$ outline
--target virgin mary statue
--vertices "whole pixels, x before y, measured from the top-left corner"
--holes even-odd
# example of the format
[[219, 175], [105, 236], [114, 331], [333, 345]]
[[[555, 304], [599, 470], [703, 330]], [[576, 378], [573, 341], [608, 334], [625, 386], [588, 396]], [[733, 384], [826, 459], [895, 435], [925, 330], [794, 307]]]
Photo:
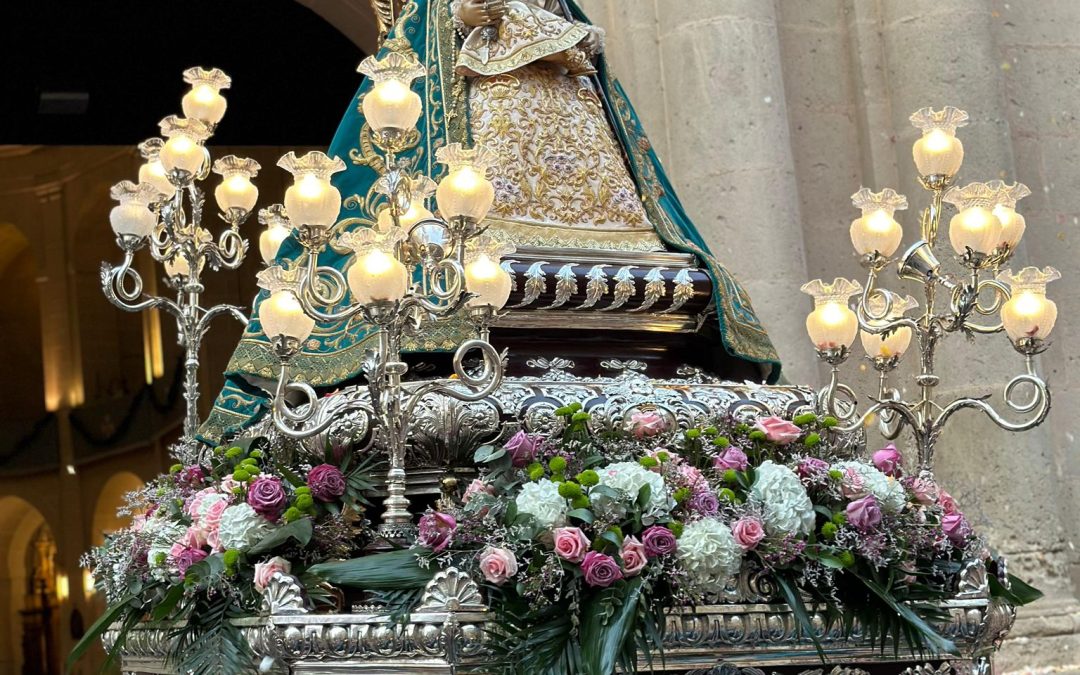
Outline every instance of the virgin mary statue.
[[[729, 359], [755, 365], [770, 383], [779, 376], [778, 358], [743, 289], [711, 253], [683, 209], [654, 152], [623, 89], [609, 71], [603, 54], [604, 34], [569, 0], [372, 0], [384, 26], [379, 57], [395, 51], [417, 58], [427, 71], [420, 93], [425, 110], [412, 146], [398, 156], [436, 179], [445, 169], [435, 161], [435, 150], [450, 143], [484, 146], [498, 158], [491, 173], [497, 197], [488, 219], [488, 234], [522, 247], [614, 255], [668, 251], [691, 254], [711, 278], [716, 319], [705, 322], [700, 329], [716, 336], [711, 343]], [[201, 433], [212, 442], [257, 420], [269, 405], [265, 384], [276, 376], [279, 366], [261, 330], [257, 310], [265, 291], [256, 299], [254, 315], [229, 365], [225, 387]], [[373, 226], [379, 215], [368, 211], [374, 184], [386, 167], [374, 148], [359, 102], [372, 86], [366, 79], [351, 101], [327, 153], [344, 159], [348, 167], [333, 180], [345, 199], [339, 228]], [[320, 325], [293, 364], [295, 376], [327, 391], [357, 376], [372, 327], [356, 322]], [[461, 327], [450, 325], [427, 332], [412, 349], [424, 352], [452, 351], [462, 339]], [[277, 262], [287, 266], [302, 253], [300, 245], [291, 237], [278, 249]], [[350, 259], [331, 255], [319, 262], [344, 269]], [[414, 206], [424, 216], [428, 205], [421, 201]]]

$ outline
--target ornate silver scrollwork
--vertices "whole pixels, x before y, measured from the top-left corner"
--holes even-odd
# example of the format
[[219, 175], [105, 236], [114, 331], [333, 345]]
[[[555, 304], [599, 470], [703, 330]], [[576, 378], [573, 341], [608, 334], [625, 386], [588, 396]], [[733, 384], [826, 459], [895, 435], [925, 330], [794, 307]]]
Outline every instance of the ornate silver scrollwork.
[[263, 593], [262, 608], [264, 612], [275, 615], [300, 615], [309, 613], [305, 601], [303, 587], [296, 577], [282, 572], [274, 572]]

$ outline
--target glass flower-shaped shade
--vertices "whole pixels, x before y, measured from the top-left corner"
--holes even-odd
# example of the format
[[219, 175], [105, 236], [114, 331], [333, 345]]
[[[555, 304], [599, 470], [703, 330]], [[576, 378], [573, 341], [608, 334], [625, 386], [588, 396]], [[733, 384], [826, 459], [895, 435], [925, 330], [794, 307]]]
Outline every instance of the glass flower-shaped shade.
[[365, 305], [381, 302], [394, 302], [403, 299], [408, 290], [409, 275], [407, 269], [394, 255], [395, 247], [404, 237], [403, 231], [393, 229], [383, 234], [367, 227], [341, 235], [338, 239], [339, 246], [355, 251], [355, 259], [347, 272], [347, 282], [356, 302]]
[[[408, 208], [398, 216], [398, 223], [403, 230], [407, 231], [420, 221], [435, 217], [425, 204], [436, 189], [436, 183], [425, 175], [410, 180], [408, 185], [409, 199]], [[377, 229], [384, 232], [393, 226], [393, 217], [388, 206], [380, 210], [377, 220]]]
[[258, 219], [267, 228], [260, 234], [259, 241], [260, 256], [267, 265], [272, 265], [278, 254], [281, 244], [290, 236], [292, 228], [290, 223], [281, 204], [275, 204], [259, 211]]
[[194, 175], [198, 174], [208, 159], [208, 154], [202, 144], [211, 135], [208, 126], [199, 119], [170, 116], [161, 121], [159, 125], [163, 136], [167, 139], [159, 154], [160, 161], [167, 173], [179, 169]]
[[436, 160], [447, 165], [449, 172], [439, 183], [436, 193], [437, 204], [443, 217], [447, 219], [462, 217], [477, 222], [482, 221], [492, 206], [495, 196], [493, 184], [487, 179], [487, 172], [495, 162], [495, 155], [484, 147], [465, 148], [459, 143], [453, 143], [436, 150]]
[[998, 191], [998, 201], [991, 211], [998, 219], [1002, 225], [1001, 242], [1013, 249], [1018, 245], [1026, 229], [1026, 222], [1024, 216], [1016, 212], [1016, 202], [1031, 194], [1030, 188], [1021, 183], [1015, 183], [1008, 185], [1000, 181], [990, 181], [989, 185]]
[[1000, 314], [1006, 333], [1015, 342], [1023, 338], [1046, 339], [1052, 331], [1057, 319], [1057, 308], [1055, 303], [1046, 297], [1046, 283], [1062, 278], [1060, 274], [1054, 267], [1047, 267], [1041, 270], [1035, 267], [1026, 267], [1014, 275], [1011, 270], [1006, 270], [998, 275], [998, 280], [1008, 284], [1012, 291], [1012, 297], [1001, 306]]
[[[912, 329], [907, 326], [901, 326], [887, 335], [871, 333], [864, 330], [859, 333], [859, 337], [866, 354], [872, 358], [886, 358], [902, 356], [909, 348], [912, 337]], [[888, 314], [884, 317], [887, 321], [899, 318], [909, 311], [919, 306], [917, 302], [911, 295], [903, 297], [885, 290], [880, 292], [887, 294], [890, 304]], [[876, 293], [869, 298], [868, 302], [870, 313], [875, 316], [880, 316], [885, 310], [886, 298]]]
[[922, 136], [913, 144], [913, 157], [917, 168], [921, 176], [939, 175], [953, 176], [958, 172], [962, 164], [964, 155], [963, 145], [955, 134], [957, 128], [966, 125], [969, 118], [966, 112], [951, 106], [947, 106], [940, 111], [935, 111], [928, 107], [916, 111], [909, 119], [914, 126], [922, 131]]
[[900, 245], [903, 235], [902, 227], [894, 218], [894, 211], [908, 209], [907, 198], [888, 187], [877, 194], [864, 187], [852, 196], [852, 204], [862, 211], [862, 216], [852, 221], [850, 234], [853, 245], [858, 254], [865, 255], [877, 252], [886, 257], [891, 256]]
[[499, 265], [500, 259], [515, 252], [513, 246], [501, 243], [486, 235], [482, 235], [470, 244], [466, 255], [465, 276], [467, 290], [474, 296], [467, 301], [467, 305], [471, 307], [490, 306], [497, 311], [505, 306], [512, 288], [512, 280], [508, 272]]
[[305, 225], [315, 227], [328, 228], [336, 222], [341, 206], [341, 194], [330, 182], [331, 175], [345, 170], [345, 164], [339, 157], [330, 158], [322, 152], [312, 151], [298, 158], [294, 152], [290, 152], [279, 159], [278, 166], [292, 173], [295, 182], [285, 191], [285, 207], [291, 222], [297, 226]]
[[422, 102], [420, 96], [410, 88], [414, 79], [425, 76], [425, 70], [414, 55], [406, 55], [396, 52], [391, 52], [381, 59], [370, 56], [364, 59], [358, 68], [358, 72], [364, 74], [374, 82], [372, 89], [364, 96], [361, 106], [366, 121], [375, 132], [394, 130], [403, 131], [414, 128], [422, 112]]
[[231, 85], [231, 78], [219, 69], [215, 68], [209, 70], [198, 67], [193, 67], [183, 72], [184, 81], [192, 86], [182, 99], [182, 109], [186, 117], [199, 120], [210, 126], [216, 125], [222, 119], [227, 107], [227, 102], [220, 92]]
[[138, 183], [148, 183], [158, 190], [162, 195], [169, 196], [173, 195], [176, 189], [169, 180], [160, 159], [160, 152], [164, 144], [163, 140], [157, 137], [148, 139], [142, 143], [138, 147], [142, 156], [146, 161], [140, 166], [138, 173]]
[[228, 212], [232, 207], [246, 212], [250, 212], [254, 207], [258, 198], [258, 188], [251, 182], [261, 168], [256, 160], [229, 155], [217, 160], [213, 166], [213, 171], [221, 175], [224, 179], [214, 190], [215, 199], [219, 207], [224, 212]]
[[271, 340], [280, 336], [284, 336], [302, 342], [310, 336], [314, 328], [315, 321], [305, 313], [298, 299], [291, 290], [277, 290], [261, 303], [259, 310], [259, 318], [263, 332]]
[[858, 332], [858, 320], [856, 314], [848, 306], [849, 298], [863, 290], [858, 282], [837, 277], [830, 285], [818, 279], [803, 285], [800, 289], [814, 298], [815, 308], [807, 317], [806, 328], [812, 342], [818, 350], [834, 349], [852, 346]]
[[948, 190], [943, 197], [944, 201], [955, 205], [959, 212], [950, 220], [949, 231], [950, 242], [957, 255], [964, 255], [969, 248], [976, 253], [989, 254], [1002, 242], [1002, 223], [992, 210], [1002, 200], [1000, 187], [992, 183], [971, 183], [961, 188], [955, 187]]
[[160, 198], [159, 190], [147, 183], [135, 184], [129, 181], [123, 181], [113, 186], [110, 191], [111, 197], [120, 203], [110, 211], [109, 219], [112, 229], [118, 236], [127, 235], [144, 238], [150, 234], [157, 222], [157, 217], [148, 206]]
[[[173, 278], [180, 276], [187, 277], [190, 273], [190, 265], [187, 259], [184, 255], [177, 253], [174, 257], [164, 262], [163, 265], [165, 272], [168, 277]], [[200, 258], [198, 267], [200, 275], [205, 266], [205, 258]]]

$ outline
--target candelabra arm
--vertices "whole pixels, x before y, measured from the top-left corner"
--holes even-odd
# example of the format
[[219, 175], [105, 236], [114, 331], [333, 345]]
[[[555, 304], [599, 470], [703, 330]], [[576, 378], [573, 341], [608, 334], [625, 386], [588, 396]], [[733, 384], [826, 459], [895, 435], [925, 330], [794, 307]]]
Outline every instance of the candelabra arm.
[[[490, 343], [477, 339], [471, 339], [461, 344], [455, 354], [452, 365], [457, 379], [444, 379], [425, 383], [411, 393], [404, 406], [403, 413], [406, 419], [411, 419], [414, 409], [425, 396], [432, 394], [444, 395], [462, 401], [475, 401], [480, 400], [491, 394], [501, 385], [504, 374], [501, 356]], [[469, 373], [464, 366], [464, 356], [474, 349], [480, 350], [482, 358], [482, 367], [478, 373]], [[458, 382], [468, 389], [463, 390], [457, 386]]]
[[[332, 307], [342, 301], [348, 286], [345, 277], [337, 270], [331, 267], [318, 267], [318, 254], [313, 251], [309, 254], [309, 272], [301, 276], [300, 284], [296, 294], [304, 312], [321, 323], [334, 323], [348, 319], [363, 312], [366, 319], [370, 320], [362, 304], [354, 304], [339, 312], [330, 312], [321, 310], [317, 306]], [[328, 276], [331, 292], [329, 296], [323, 296], [319, 290], [320, 278]]]
[[[324, 432], [338, 420], [340, 415], [357, 411], [365, 413], [362, 428], [357, 429], [357, 434], [364, 435], [370, 427], [375, 414], [371, 406], [359, 401], [350, 401], [334, 410], [335, 414], [314, 425], [306, 426], [319, 412], [318, 395], [312, 386], [302, 382], [289, 382], [288, 367], [288, 358], [282, 360], [271, 412], [273, 422], [278, 431], [289, 438], [298, 439], [305, 439]], [[292, 409], [286, 404], [286, 396], [291, 393], [299, 394], [300, 403]]]
[[[178, 318], [183, 317], [183, 310], [173, 301], [167, 298], [156, 296], [148, 296], [143, 293], [143, 283], [140, 276], [132, 266], [134, 254], [132, 250], [125, 252], [124, 260], [120, 266], [115, 267], [107, 263], [102, 264], [100, 275], [104, 294], [112, 304], [126, 311], [137, 312], [153, 308], [163, 308]], [[132, 286], [129, 290], [127, 286], [129, 280]]]
[[[1010, 422], [1003, 417], [985, 399], [989, 397], [975, 398], [967, 397], [956, 400], [944, 407], [932, 424], [934, 428], [941, 429], [955, 412], [967, 408], [971, 408], [983, 411], [995, 424], [1008, 431], [1024, 431], [1034, 428], [1044, 421], [1050, 409], [1051, 397], [1049, 389], [1044, 380], [1034, 373], [1030, 356], [1029, 361], [1028, 372], [1015, 377], [1004, 387], [1003, 398], [1009, 410], [1021, 415], [1030, 415], [1027, 419], [1017, 422]], [[1030, 384], [1033, 388], [1030, 399], [1017, 401], [1013, 396], [1016, 388], [1023, 384]]]
[[857, 412], [857, 397], [852, 389], [839, 381], [839, 363], [832, 365], [829, 384], [817, 393], [818, 407], [827, 414], [843, 421], [850, 420]]
[[[999, 281], [991, 279], [985, 279], [980, 281], [976, 280], [969, 307], [964, 308], [960, 307], [959, 289], [954, 295], [950, 308], [954, 315], [960, 315], [962, 309], [966, 309], [961, 327], [967, 331], [980, 334], [994, 334], [1003, 330], [1003, 323], [999, 321], [991, 325], [985, 325], [972, 322], [968, 317], [972, 312], [984, 316], [991, 316], [998, 315], [1002, 305], [1011, 298], [1011, 290], [1007, 285]], [[993, 301], [990, 306], [983, 306], [978, 300], [987, 289], [994, 291]]]
[[196, 257], [200, 258], [205, 256], [215, 270], [221, 267], [232, 270], [240, 268], [245, 258], [248, 248], [248, 243], [235, 228], [231, 227], [222, 231], [217, 243], [209, 242], [202, 244], [198, 249]]
[[943, 197], [947, 188], [951, 183], [953, 179], [943, 176], [930, 176], [919, 179], [923, 186], [932, 193], [930, 205], [922, 212], [920, 226], [921, 238], [934, 246], [939, 228], [943, 206]]
[[840, 433], [849, 433], [864, 427], [866, 423], [873, 415], [887, 412], [896, 415], [899, 419], [894, 423], [897, 425], [896, 434], [905, 422], [918, 432], [921, 427], [921, 421], [917, 413], [906, 402], [891, 399], [877, 401], [853, 422], [836, 428]]
[[199, 319], [196, 329], [200, 334], [205, 332], [208, 328], [210, 322], [219, 315], [226, 314], [230, 314], [243, 325], [247, 326], [249, 320], [242, 309], [236, 306], [223, 304], [215, 306], [207, 310]]

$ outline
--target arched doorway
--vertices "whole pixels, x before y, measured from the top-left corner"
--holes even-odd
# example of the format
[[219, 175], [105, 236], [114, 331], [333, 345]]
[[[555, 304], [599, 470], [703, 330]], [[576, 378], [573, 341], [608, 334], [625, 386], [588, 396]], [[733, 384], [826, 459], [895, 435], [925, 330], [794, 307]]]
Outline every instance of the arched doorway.
[[59, 673], [58, 622], [58, 576], [55, 569], [56, 545], [51, 530], [42, 514], [31, 504], [16, 496], [0, 497], [0, 627], [0, 673]]
[[96, 501], [92, 524], [92, 542], [94, 546], [100, 546], [104, 541], [104, 536], [130, 524], [130, 517], [118, 515], [117, 511], [124, 503], [124, 495], [132, 491], [142, 488], [145, 483], [137, 475], [129, 471], [121, 471], [111, 476], [102, 488]]

